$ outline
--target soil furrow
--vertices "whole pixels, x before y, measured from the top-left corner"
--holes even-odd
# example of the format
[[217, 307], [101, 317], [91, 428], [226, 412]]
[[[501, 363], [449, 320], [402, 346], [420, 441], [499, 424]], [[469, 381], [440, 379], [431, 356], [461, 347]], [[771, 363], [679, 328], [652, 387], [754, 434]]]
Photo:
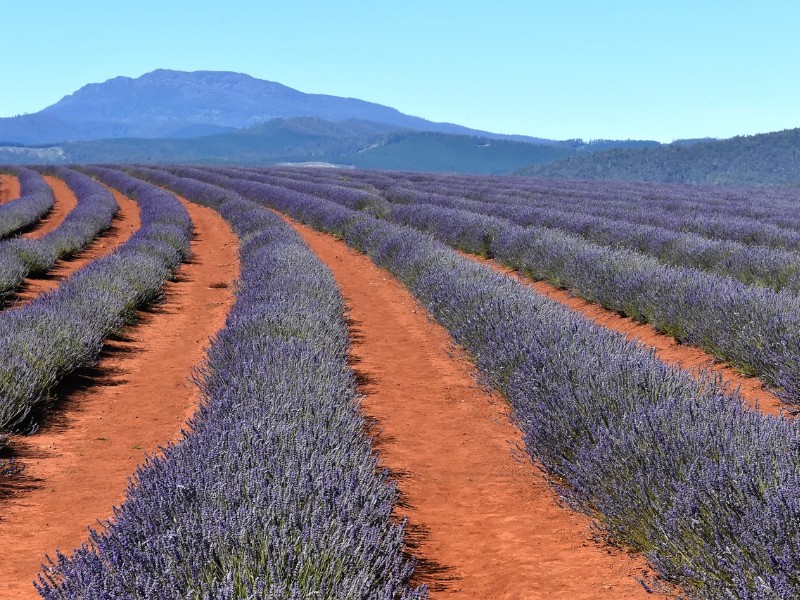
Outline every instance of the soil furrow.
[[3, 204], [20, 196], [20, 184], [17, 177], [9, 174], [0, 174], [0, 204]]
[[[80, 253], [66, 260], [58, 261], [55, 267], [45, 274], [26, 278], [24, 285], [18, 292], [14, 307], [21, 306], [31, 301], [41, 294], [54, 289], [65, 279], [93, 261], [106, 256], [129, 239], [141, 226], [138, 203], [115, 190], [111, 190], [119, 206], [119, 210], [113, 220], [111, 228], [103, 232]], [[60, 179], [52, 181], [49, 177], [48, 182], [52, 184], [58, 205], [61, 197], [72, 192]], [[60, 186], [54, 182], [61, 182]]]
[[478, 386], [472, 364], [453, 344], [447, 332], [430, 318], [426, 310], [393, 276], [339, 240], [287, 219], [310, 247], [332, 271], [346, 301], [351, 321], [351, 360], [361, 384], [365, 416], [376, 421], [375, 443], [382, 465], [396, 475], [402, 501], [395, 514], [407, 517], [412, 552], [420, 559], [416, 578], [432, 586], [431, 598], [512, 599], [562, 598], [572, 600], [604, 598], [635, 598], [648, 596], [635, 579], [647, 569], [643, 559], [629, 556], [594, 539], [590, 518], [562, 507], [541, 474], [521, 450], [521, 433], [509, 420], [507, 403]]
[[39, 221], [26, 230], [22, 235], [30, 239], [37, 239], [58, 228], [62, 223], [66, 217], [77, 205], [77, 198], [64, 181], [60, 179], [50, 176], [44, 176], [44, 178], [53, 191], [54, 195], [54, 204], [52, 209]]
[[710, 371], [720, 378], [732, 390], [738, 388], [743, 399], [749, 407], [774, 416], [779, 415], [788, 408], [757, 378], [743, 375], [732, 367], [719, 361], [712, 355], [697, 347], [678, 343], [673, 337], [660, 333], [650, 325], [641, 323], [578, 297], [572, 296], [569, 292], [555, 287], [544, 281], [535, 281], [493, 260], [462, 253], [464, 257], [490, 266], [499, 272], [513, 277], [543, 295], [581, 314], [593, 322], [624, 335], [628, 338], [654, 350], [657, 358], [668, 364], [673, 364], [697, 374], [703, 371]]
[[228, 225], [215, 211], [183, 201], [195, 225], [191, 262], [180, 266], [175, 281], [165, 284], [165, 302], [142, 314], [139, 322], [108, 343], [96, 368], [75, 375], [58, 391], [59, 403], [41, 431], [31, 436], [12, 436], [11, 447], [25, 468], [24, 475], [5, 487], [6, 496], [0, 500], [0, 598], [38, 598], [32, 583], [46, 554], [59, 549], [67, 553], [87, 539], [87, 528], [112, 515], [112, 506], [122, 501], [128, 478], [148, 454], [170, 440], [175, 440], [186, 419], [196, 410], [199, 391], [190, 382], [193, 368], [200, 364], [210, 340], [223, 325], [233, 301], [232, 283], [239, 274], [237, 239]]

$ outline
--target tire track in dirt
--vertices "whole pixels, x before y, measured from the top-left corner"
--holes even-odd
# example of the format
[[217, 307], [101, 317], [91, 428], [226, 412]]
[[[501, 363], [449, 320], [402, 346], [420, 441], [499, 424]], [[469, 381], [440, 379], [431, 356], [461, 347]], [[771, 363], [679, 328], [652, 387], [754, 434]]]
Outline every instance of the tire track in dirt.
[[605, 598], [625, 599], [650, 597], [634, 578], [646, 571], [646, 563], [593, 540], [589, 517], [559, 506], [556, 496], [523, 452], [521, 432], [510, 423], [506, 401], [483, 390], [474, 378], [474, 366], [454, 347], [448, 333], [431, 319], [424, 308], [395, 277], [332, 236], [318, 232], [284, 217], [332, 272], [345, 299], [351, 320], [351, 362], [362, 383], [360, 391], [366, 396], [361, 407], [368, 418], [377, 420], [375, 444], [382, 464], [396, 475], [402, 502], [395, 512], [398, 517], [408, 516], [409, 541], [421, 562], [415, 578], [432, 586], [431, 598], [508, 599], [560, 598], [574, 600]]
[[5, 484], [6, 495], [0, 502], [0, 598], [38, 598], [32, 583], [45, 556], [59, 549], [67, 553], [87, 539], [87, 528], [112, 515], [112, 506], [123, 501], [127, 480], [148, 453], [178, 436], [185, 420], [195, 411], [200, 394], [189, 380], [193, 368], [201, 363], [210, 338], [222, 327], [233, 300], [232, 282], [239, 276], [238, 241], [228, 224], [213, 210], [183, 201], [195, 225], [191, 261], [179, 267], [176, 279], [164, 285], [165, 302], [141, 314], [139, 322], [108, 342], [97, 367], [75, 376], [59, 392], [60, 403], [40, 432], [30, 436], [12, 436], [10, 447], [25, 467], [22, 477]]
[[[14, 307], [18, 307], [30, 302], [42, 293], [53, 290], [64, 280], [93, 261], [106, 256], [129, 239], [141, 226], [139, 206], [135, 201], [115, 190], [110, 190], [119, 206], [119, 210], [113, 219], [111, 228], [103, 232], [81, 252], [67, 259], [58, 261], [53, 269], [47, 273], [26, 278], [25, 283], [17, 293]], [[52, 186], [58, 203], [62, 196], [72, 193], [63, 181], [56, 179], [52, 182], [48, 179]]]
[[622, 334], [646, 347], [654, 350], [657, 358], [667, 364], [673, 364], [697, 374], [701, 371], [709, 371], [720, 377], [731, 390], [738, 388], [747, 406], [766, 414], [777, 416], [786, 412], [789, 407], [783, 403], [757, 378], [743, 375], [732, 367], [718, 360], [712, 355], [697, 347], [678, 343], [673, 337], [658, 332], [654, 327], [634, 320], [575, 296], [544, 281], [536, 281], [494, 260], [459, 252], [465, 258], [490, 266], [497, 271], [516, 279], [538, 293], [575, 311], [597, 324]]
[[77, 205], [77, 199], [72, 191], [63, 180], [50, 176], [45, 175], [44, 178], [53, 191], [54, 197], [54, 204], [52, 209], [40, 220], [25, 230], [22, 236], [31, 239], [37, 239], [53, 231], [59, 227], [67, 216]]
[[17, 177], [9, 174], [0, 174], [0, 205], [1, 205], [20, 196], [20, 184]]

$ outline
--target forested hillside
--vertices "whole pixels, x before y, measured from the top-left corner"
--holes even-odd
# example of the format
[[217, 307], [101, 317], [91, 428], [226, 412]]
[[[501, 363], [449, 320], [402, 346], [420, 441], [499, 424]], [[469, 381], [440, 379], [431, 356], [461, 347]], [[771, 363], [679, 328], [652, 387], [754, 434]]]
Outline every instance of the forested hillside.
[[579, 155], [545, 165], [533, 165], [519, 171], [520, 174], [557, 178], [580, 179], [632, 180], [671, 183], [692, 183], [736, 185], [796, 185], [800, 183], [800, 128], [771, 133], [738, 137], [716, 141], [702, 141], [688, 146], [678, 143], [644, 149], [614, 149], [604, 152]]

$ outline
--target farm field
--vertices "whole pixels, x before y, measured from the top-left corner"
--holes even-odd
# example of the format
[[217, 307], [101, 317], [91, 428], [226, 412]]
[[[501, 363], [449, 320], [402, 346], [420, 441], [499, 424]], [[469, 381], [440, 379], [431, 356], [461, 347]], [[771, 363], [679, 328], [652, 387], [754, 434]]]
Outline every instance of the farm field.
[[800, 434], [794, 416], [800, 402], [800, 233], [797, 192], [308, 168], [118, 167], [11, 169], [0, 178], [0, 443], [0, 596], [26, 598], [186, 597], [465, 598], [794, 598], [800, 595]]

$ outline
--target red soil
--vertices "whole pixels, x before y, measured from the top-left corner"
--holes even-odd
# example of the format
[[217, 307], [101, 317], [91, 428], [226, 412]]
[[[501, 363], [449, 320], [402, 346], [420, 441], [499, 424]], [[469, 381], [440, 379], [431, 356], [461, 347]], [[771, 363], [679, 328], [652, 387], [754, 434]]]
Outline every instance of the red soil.
[[351, 362], [363, 382], [364, 414], [377, 420], [376, 446], [382, 466], [390, 468], [397, 478], [402, 500], [396, 516], [407, 516], [413, 551], [421, 560], [416, 578], [432, 586], [431, 598], [508, 599], [562, 598], [572, 600], [604, 598], [636, 598], [648, 596], [633, 577], [647, 570], [644, 562], [594, 540], [588, 517], [559, 506], [557, 497], [523, 452], [520, 431], [510, 423], [506, 402], [482, 389], [475, 380], [473, 365], [457, 350], [447, 332], [430, 318], [425, 310], [393, 276], [330, 235], [322, 234], [287, 219], [321, 260], [331, 269], [348, 305], [352, 326]]
[[23, 236], [32, 239], [37, 239], [58, 228], [67, 216], [77, 205], [77, 199], [64, 181], [51, 176], [44, 176], [44, 178], [53, 190], [55, 199], [54, 205], [44, 218], [39, 221], [26, 231]]
[[18, 178], [15, 176], [7, 174], [0, 174], [0, 205], [11, 200], [18, 198], [20, 194], [20, 186]]
[[165, 302], [151, 311], [142, 313], [140, 323], [125, 330], [121, 338], [109, 342], [94, 375], [84, 375], [84, 382], [75, 382], [57, 412], [51, 414], [43, 429], [31, 437], [12, 436], [11, 448], [25, 466], [24, 477], [0, 503], [0, 598], [38, 598], [32, 584], [46, 553], [52, 555], [56, 547], [67, 553], [87, 539], [87, 528], [112, 515], [112, 505], [122, 502], [128, 478], [149, 452], [177, 438], [186, 418], [194, 412], [199, 398], [196, 389], [189, 381], [193, 367], [201, 362], [210, 337], [221, 328], [234, 298], [230, 285], [238, 275], [237, 239], [227, 224], [213, 210], [184, 202], [194, 222], [196, 236], [192, 243], [192, 261], [179, 268], [176, 281], [165, 285]]
[[[17, 294], [17, 306], [25, 305], [42, 293], [55, 289], [63, 280], [90, 263], [109, 254], [116, 248], [128, 240], [141, 226], [138, 203], [116, 191], [111, 190], [119, 206], [119, 210], [112, 223], [112, 227], [104, 232], [82, 252], [66, 261], [60, 261], [48, 273], [26, 279], [25, 284]], [[48, 178], [48, 182], [53, 188], [56, 198], [56, 205], [66, 201], [66, 195], [73, 195], [64, 182], [58, 179]]]
[[590, 320], [604, 327], [620, 333], [644, 346], [654, 349], [656, 357], [668, 364], [673, 364], [699, 375], [700, 371], [710, 371], [721, 378], [730, 389], [738, 388], [744, 401], [749, 407], [774, 416], [779, 416], [786, 406], [756, 378], [743, 375], [732, 367], [720, 362], [712, 355], [695, 346], [680, 344], [670, 336], [660, 333], [650, 325], [643, 324], [580, 298], [572, 296], [569, 292], [557, 288], [544, 281], [534, 281], [495, 261], [461, 253], [465, 257], [491, 266], [496, 270], [513, 277], [543, 295], [580, 313]]

